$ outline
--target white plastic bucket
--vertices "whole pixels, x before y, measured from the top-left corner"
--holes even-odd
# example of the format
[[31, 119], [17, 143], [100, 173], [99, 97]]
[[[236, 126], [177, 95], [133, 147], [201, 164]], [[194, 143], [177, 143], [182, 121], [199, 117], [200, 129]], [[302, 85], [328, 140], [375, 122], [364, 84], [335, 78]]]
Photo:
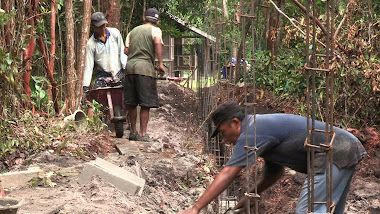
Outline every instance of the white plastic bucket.
[[83, 129], [87, 126], [87, 122], [85, 113], [81, 110], [76, 110], [74, 113], [64, 118], [65, 127], [66, 126], [68, 126], [72, 124], [74, 125], [75, 129]]

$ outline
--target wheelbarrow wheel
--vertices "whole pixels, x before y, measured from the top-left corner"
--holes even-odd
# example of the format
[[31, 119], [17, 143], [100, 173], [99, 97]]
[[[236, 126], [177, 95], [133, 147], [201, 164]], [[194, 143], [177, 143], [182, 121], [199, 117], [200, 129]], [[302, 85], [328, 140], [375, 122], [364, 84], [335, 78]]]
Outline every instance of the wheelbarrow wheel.
[[[118, 138], [122, 138], [123, 136], [124, 130], [123, 125], [123, 121], [115, 121], [114, 123], [115, 127], [116, 137]], [[115, 106], [114, 108], [116, 118], [117, 117], [122, 115], [121, 108], [120, 106]]]
[[122, 138], [123, 136], [123, 131], [124, 133], [123, 127], [123, 123], [122, 121], [119, 121], [115, 122], [115, 127], [116, 137], [118, 138]]

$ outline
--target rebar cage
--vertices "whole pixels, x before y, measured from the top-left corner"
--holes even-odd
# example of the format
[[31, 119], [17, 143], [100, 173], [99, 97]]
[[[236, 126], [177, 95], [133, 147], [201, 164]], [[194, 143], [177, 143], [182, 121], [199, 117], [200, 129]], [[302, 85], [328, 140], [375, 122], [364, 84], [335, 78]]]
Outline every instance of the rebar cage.
[[[306, 77], [305, 81], [307, 88], [305, 97], [307, 110], [305, 115], [308, 119], [307, 126], [308, 134], [304, 144], [308, 150], [308, 172], [307, 176], [308, 186], [308, 213], [313, 213], [315, 204], [326, 204], [327, 213], [334, 213], [334, 204], [332, 200], [332, 151], [334, 138], [333, 125], [333, 91], [334, 83], [333, 60], [335, 56], [334, 49], [334, 17], [335, 3], [331, 0], [324, 2], [326, 7], [324, 24], [316, 18], [319, 13], [315, 0], [307, 0], [304, 8], [305, 16], [305, 22], [304, 31], [293, 22], [284, 12], [284, 0], [278, 0], [279, 6], [274, 1], [248, 0], [235, 0], [233, 4], [233, 17], [218, 8], [226, 8], [227, 0], [213, 0], [214, 7], [206, 11], [206, 20], [212, 35], [216, 36], [216, 42], [207, 41], [204, 45], [203, 61], [205, 65], [203, 70], [199, 70], [196, 80], [199, 106], [199, 120], [202, 128], [203, 138], [206, 143], [204, 152], [213, 154], [216, 164], [221, 167], [227, 162], [234, 148], [224, 145], [219, 136], [213, 139], [208, 138], [214, 127], [209, 118], [211, 113], [218, 105], [227, 101], [237, 101], [239, 95], [237, 90], [243, 86], [244, 96], [242, 104], [245, 108], [245, 114], [251, 113], [255, 118], [257, 113], [256, 88], [255, 52], [259, 47], [255, 44], [261, 44], [264, 39], [263, 29], [265, 25], [260, 17], [271, 8], [279, 14], [281, 18], [286, 18], [304, 35], [306, 46], [305, 54], [306, 62], [303, 68]], [[326, 162], [326, 195], [327, 201], [314, 201], [314, 154], [316, 150], [325, 152]], [[247, 166], [245, 170], [245, 195], [249, 197], [254, 209], [248, 204], [246, 208], [248, 213], [259, 213], [259, 196], [257, 192], [257, 181], [258, 173], [257, 160], [252, 167], [247, 159]], [[219, 197], [216, 209], [217, 213], [226, 213], [234, 207], [241, 196], [236, 194], [240, 184], [235, 182], [224, 192]], [[316, 100], [320, 98], [316, 93], [316, 78], [321, 76], [324, 78], [325, 96], [324, 102], [326, 111], [318, 112]], [[317, 113], [327, 124], [324, 130], [316, 130], [315, 123]], [[315, 137], [316, 132], [324, 132], [326, 142], [316, 146]], [[246, 155], [249, 150], [253, 150], [255, 161], [258, 158], [256, 154], [256, 141], [253, 147], [249, 147], [246, 139]], [[271, 39], [279, 39], [279, 29], [274, 29]], [[323, 38], [317, 38], [317, 30], [323, 31]], [[236, 65], [231, 67], [231, 58], [235, 58]], [[247, 87], [251, 87], [252, 93], [247, 92]], [[256, 122], [252, 131], [256, 132]], [[247, 192], [252, 188], [256, 190], [253, 192]]]

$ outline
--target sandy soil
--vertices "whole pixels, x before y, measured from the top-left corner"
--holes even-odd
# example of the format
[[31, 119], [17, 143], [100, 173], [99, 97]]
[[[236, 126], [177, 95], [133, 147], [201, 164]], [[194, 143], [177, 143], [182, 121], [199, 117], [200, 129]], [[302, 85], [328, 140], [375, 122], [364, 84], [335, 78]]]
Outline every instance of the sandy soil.
[[[159, 94], [162, 105], [159, 109], [152, 110], [148, 131], [154, 142], [146, 143], [128, 140], [128, 130], [122, 139], [114, 139], [114, 133], [96, 136], [78, 135], [78, 142], [68, 146], [60, 155], [56, 155], [53, 149], [29, 157], [25, 160], [29, 165], [17, 165], [12, 167], [11, 171], [21, 170], [31, 166], [39, 166], [47, 174], [53, 174], [50, 178], [51, 182], [40, 182], [38, 186], [31, 186], [6, 190], [6, 195], [22, 200], [23, 204], [18, 213], [26, 214], [83, 213], [175, 213], [190, 206], [203, 192], [217, 172], [212, 165], [213, 161], [211, 156], [202, 153], [202, 140], [195, 131], [199, 124], [196, 120], [197, 105], [195, 95], [190, 91], [186, 90], [174, 83], [162, 82], [159, 86]], [[376, 132], [374, 137], [362, 141], [368, 152], [368, 157], [360, 163], [352, 183], [347, 206], [347, 213], [380, 213], [380, 171], [378, 166], [380, 162], [380, 146], [379, 137]], [[141, 197], [128, 194], [119, 190], [112, 185], [95, 176], [89, 184], [79, 185], [77, 181], [84, 164], [88, 159], [75, 155], [74, 150], [69, 148], [80, 148], [90, 154], [91, 158], [101, 157], [147, 180]], [[299, 173], [293, 174], [288, 169], [286, 175], [274, 186], [263, 194], [260, 203], [260, 213], [293, 213], [299, 191], [305, 176]], [[133, 152], [120, 156], [113, 147], [113, 143], [124, 144], [134, 148]], [[211, 203], [202, 213], [216, 213], [215, 208]], [[361, 132], [368, 137], [368, 133]]]

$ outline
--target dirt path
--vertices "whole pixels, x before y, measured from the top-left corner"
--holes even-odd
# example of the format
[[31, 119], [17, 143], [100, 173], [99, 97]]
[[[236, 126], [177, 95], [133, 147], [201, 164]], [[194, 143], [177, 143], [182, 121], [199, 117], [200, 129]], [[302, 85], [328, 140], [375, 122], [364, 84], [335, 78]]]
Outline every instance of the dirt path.
[[[165, 104], [160, 108], [152, 110], [148, 131], [153, 141], [149, 143], [128, 140], [129, 131], [125, 131], [125, 135], [122, 139], [103, 137], [87, 139], [95, 150], [111, 150], [105, 157], [101, 151], [97, 151], [100, 157], [146, 179], [143, 196], [134, 196], [123, 192], [98, 177], [94, 177], [92, 181], [85, 185], [79, 185], [77, 181], [86, 161], [74, 157], [67, 153], [57, 156], [53, 150], [44, 152], [29, 158], [29, 167], [40, 167], [45, 173], [54, 172], [51, 181], [57, 185], [53, 187], [45, 185], [6, 190], [7, 196], [22, 200], [23, 204], [18, 213], [36, 213], [40, 214], [45, 213], [177, 213], [183, 206], [184, 201], [188, 206], [191, 199], [188, 194], [182, 194], [188, 187], [183, 183], [193, 178], [192, 173], [194, 164], [205, 162], [204, 158], [195, 148], [200, 140], [197, 136], [192, 134], [190, 129], [194, 127], [194, 101], [193, 94], [186, 91], [176, 84], [160, 84], [160, 101]], [[110, 149], [110, 144], [108, 140], [130, 147], [130, 153], [120, 156], [114, 149]], [[25, 169], [28, 166], [15, 166], [14, 171]], [[82, 137], [78, 136], [78, 139], [87, 140]], [[204, 190], [200, 187], [198, 194]]]
[[198, 161], [195, 154], [191, 155], [186, 155], [182, 153], [174, 154], [170, 151], [162, 151], [160, 147], [159, 142], [155, 142], [151, 145], [147, 146], [142, 142], [130, 142], [126, 139], [117, 140], [119, 144], [128, 144], [131, 149], [131, 154], [121, 155], [115, 152], [109, 154], [104, 159], [146, 179], [146, 183], [142, 197], [130, 195], [117, 189], [112, 185], [104, 181], [98, 177], [94, 177], [92, 181], [85, 185], [78, 185], [78, 180], [79, 174], [82, 170], [85, 162], [77, 159], [68, 164], [61, 165], [67, 161], [67, 156], [57, 156], [48, 152], [40, 154], [34, 160], [36, 166], [38, 166], [46, 172], [54, 171], [57, 175], [51, 177], [52, 182], [58, 184], [54, 187], [46, 186], [28, 187], [12, 190], [6, 195], [23, 200], [23, 205], [18, 213], [157, 213], [161, 211], [164, 213], [174, 213], [180, 206], [181, 201], [187, 201], [186, 196], [181, 195], [180, 178], [185, 177], [187, 171], [191, 171], [193, 163]]

